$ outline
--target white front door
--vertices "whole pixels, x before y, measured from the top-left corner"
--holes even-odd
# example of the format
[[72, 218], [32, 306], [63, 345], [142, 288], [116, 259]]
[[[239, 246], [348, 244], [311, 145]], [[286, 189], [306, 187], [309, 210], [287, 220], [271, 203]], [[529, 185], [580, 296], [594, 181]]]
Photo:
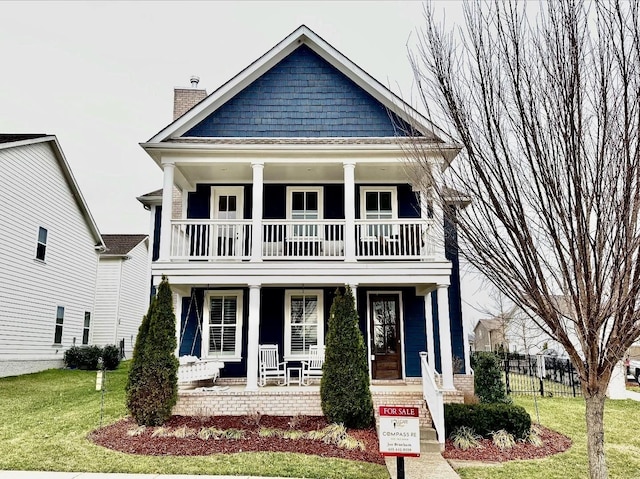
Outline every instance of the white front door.
[[[239, 186], [235, 187], [212, 187], [212, 200], [211, 215], [212, 219], [221, 220], [213, 225], [212, 238], [213, 256], [223, 257], [236, 256], [241, 253], [241, 243], [243, 230], [244, 226], [233, 221], [243, 219], [243, 198], [244, 196], [243, 187]], [[230, 220], [232, 221], [226, 222], [222, 220]]]

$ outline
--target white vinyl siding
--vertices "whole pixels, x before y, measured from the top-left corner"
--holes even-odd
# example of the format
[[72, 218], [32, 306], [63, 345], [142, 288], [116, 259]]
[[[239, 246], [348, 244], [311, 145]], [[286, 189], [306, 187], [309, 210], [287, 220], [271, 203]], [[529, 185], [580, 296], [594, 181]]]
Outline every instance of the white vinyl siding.
[[95, 304], [92, 330], [92, 344], [103, 346], [109, 344], [119, 345], [121, 340], [125, 340], [125, 357], [130, 358], [141, 321], [147, 310], [150, 292], [150, 279], [148, 275], [148, 251], [146, 242], [142, 241], [127, 254], [128, 260], [121, 257], [101, 257], [99, 262]]
[[[84, 312], [93, 310], [97, 262], [96, 241], [64, 176], [53, 151], [47, 142], [0, 149], [0, 225], [0, 321], [2, 332], [0, 339], [0, 361], [62, 360], [63, 352], [75, 342], [80, 345], [83, 332]], [[36, 236], [40, 227], [47, 229], [46, 263], [35, 259]], [[65, 306], [64, 325], [60, 345], [53, 345], [56, 309], [60, 304]]]
[[204, 330], [204, 344], [206, 357], [220, 358], [227, 360], [241, 360], [243, 300], [243, 291], [218, 291], [207, 293], [205, 297], [204, 316], [206, 323]]
[[309, 346], [316, 345], [320, 346], [324, 345], [323, 290], [286, 290], [285, 295], [285, 359], [290, 360], [305, 358], [308, 354]]

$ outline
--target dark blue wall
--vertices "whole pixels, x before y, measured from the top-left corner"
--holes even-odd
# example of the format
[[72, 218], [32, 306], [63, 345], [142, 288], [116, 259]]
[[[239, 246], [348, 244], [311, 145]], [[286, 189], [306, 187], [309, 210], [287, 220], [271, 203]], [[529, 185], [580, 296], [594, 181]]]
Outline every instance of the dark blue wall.
[[420, 218], [421, 213], [418, 195], [412, 191], [411, 185], [407, 184], [356, 184], [355, 192], [356, 196], [355, 202], [356, 206], [356, 219], [361, 219], [361, 187], [373, 188], [378, 187], [383, 188], [396, 187], [397, 193], [398, 218]]
[[187, 218], [192, 219], [207, 219], [211, 217], [211, 187], [220, 186], [240, 186], [244, 187], [243, 206], [243, 219], [251, 219], [252, 197], [252, 184], [236, 184], [232, 185], [224, 184], [196, 184], [196, 190], [192, 192], [188, 192], [187, 207]]
[[199, 137], [375, 137], [404, 136], [404, 131], [408, 131], [408, 126], [386, 110], [384, 106], [306, 46], [302, 45], [280, 62], [184, 135]]
[[159, 257], [160, 239], [161, 222], [162, 210], [162, 206], [156, 206], [155, 210], [154, 223], [153, 240], [152, 261], [156, 261]]

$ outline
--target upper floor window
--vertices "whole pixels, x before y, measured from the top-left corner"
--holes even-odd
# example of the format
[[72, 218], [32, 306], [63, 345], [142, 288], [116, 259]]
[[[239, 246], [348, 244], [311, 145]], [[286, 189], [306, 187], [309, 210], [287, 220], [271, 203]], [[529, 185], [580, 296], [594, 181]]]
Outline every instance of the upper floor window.
[[[287, 218], [291, 220], [321, 220], [323, 215], [322, 208], [322, 188], [315, 187], [303, 188], [297, 188], [289, 187], [287, 198]], [[308, 224], [294, 224], [291, 233], [292, 236], [299, 237], [318, 237], [318, 225]]]
[[305, 358], [308, 354], [310, 346], [323, 346], [324, 340], [323, 290], [287, 290], [285, 297], [285, 359]]
[[90, 324], [91, 322], [91, 313], [89, 312], [85, 312], [84, 315], [84, 322], [83, 331], [82, 344], [84, 345], [88, 345], [89, 343]]
[[205, 298], [205, 309], [204, 313], [208, 323], [205, 329], [205, 344], [207, 348], [205, 355], [213, 357], [224, 357], [228, 360], [233, 359], [239, 360], [241, 356], [242, 332], [242, 291], [217, 291], [208, 293]]
[[47, 233], [48, 235], [47, 229], [43, 228], [44, 227], [39, 227], [37, 242], [36, 255], [36, 259], [43, 261], [45, 260], [46, 253], [47, 239]]
[[64, 314], [65, 308], [61, 306], [57, 306], [56, 318], [54, 338], [54, 344], [62, 344], [63, 323], [64, 319]]
[[[361, 189], [361, 218], [368, 220], [392, 220], [397, 218], [397, 192], [395, 187], [367, 187]], [[390, 236], [393, 231], [393, 226], [382, 221], [380, 224], [367, 226], [367, 236]]]

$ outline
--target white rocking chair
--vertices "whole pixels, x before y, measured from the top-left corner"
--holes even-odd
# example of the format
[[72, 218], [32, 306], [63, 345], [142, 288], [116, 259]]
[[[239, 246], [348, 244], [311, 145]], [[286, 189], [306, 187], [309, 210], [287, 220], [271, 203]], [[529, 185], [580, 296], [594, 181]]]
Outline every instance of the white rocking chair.
[[267, 345], [259, 345], [259, 378], [258, 385], [261, 387], [265, 386], [269, 379], [274, 379], [278, 380], [278, 385], [282, 385], [286, 384], [286, 362], [280, 362], [279, 359], [278, 346], [274, 344], [269, 344]]
[[322, 376], [324, 360], [324, 346], [310, 346], [308, 359], [301, 361], [302, 365], [302, 385], [308, 385], [311, 383], [311, 379], [320, 379]]

